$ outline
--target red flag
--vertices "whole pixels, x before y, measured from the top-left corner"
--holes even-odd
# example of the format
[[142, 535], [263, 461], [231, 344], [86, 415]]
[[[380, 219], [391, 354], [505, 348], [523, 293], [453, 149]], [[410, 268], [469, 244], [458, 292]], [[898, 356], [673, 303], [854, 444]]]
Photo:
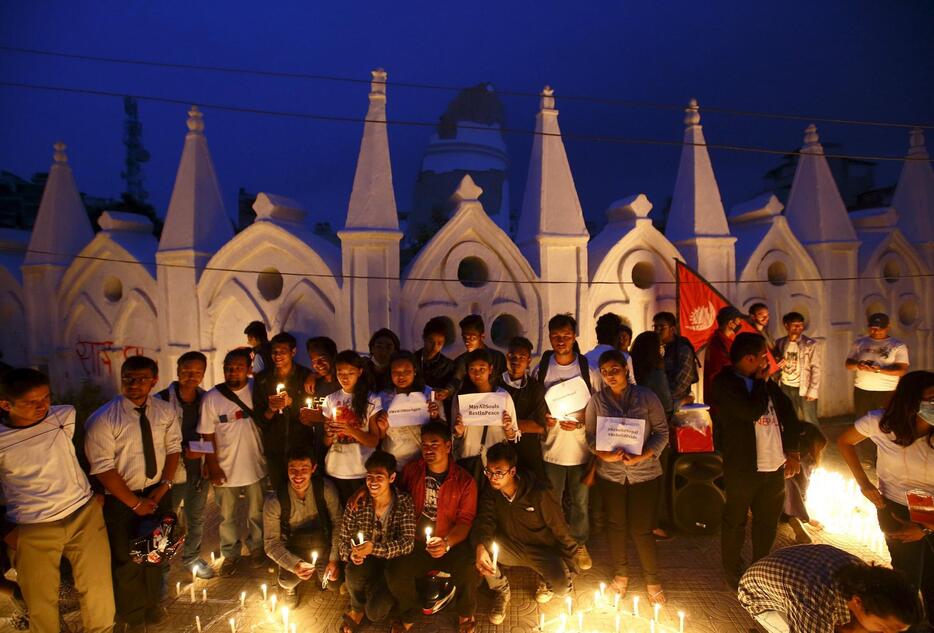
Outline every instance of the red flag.
[[[678, 317], [681, 334], [691, 342], [695, 350], [699, 350], [706, 345], [717, 328], [716, 316], [720, 309], [732, 305], [716, 288], [694, 270], [679, 260], [676, 260], [676, 286]], [[748, 321], [743, 319], [741, 325], [741, 332], [759, 333]], [[769, 350], [768, 354], [770, 375], [780, 369]]]

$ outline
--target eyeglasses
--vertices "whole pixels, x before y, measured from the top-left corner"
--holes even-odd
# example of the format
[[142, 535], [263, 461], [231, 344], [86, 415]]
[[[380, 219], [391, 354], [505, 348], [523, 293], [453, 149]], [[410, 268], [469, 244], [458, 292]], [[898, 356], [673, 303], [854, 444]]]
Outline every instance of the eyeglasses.
[[484, 468], [483, 472], [486, 477], [492, 480], [501, 480], [505, 477], [512, 472], [513, 468], [505, 471], [495, 471], [488, 468]]

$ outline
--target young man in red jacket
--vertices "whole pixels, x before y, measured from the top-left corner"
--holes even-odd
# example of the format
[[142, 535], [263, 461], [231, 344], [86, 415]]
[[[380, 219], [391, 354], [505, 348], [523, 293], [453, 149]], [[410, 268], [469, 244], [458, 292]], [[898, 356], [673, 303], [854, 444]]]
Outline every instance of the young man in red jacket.
[[456, 604], [460, 633], [471, 633], [476, 630], [476, 591], [479, 580], [468, 538], [477, 510], [477, 486], [473, 477], [453, 460], [451, 454], [452, 442], [449, 428], [444, 422], [433, 421], [421, 427], [422, 456], [408, 464], [401, 473], [400, 484], [413, 498], [417, 523], [415, 550], [410, 554], [390, 561], [387, 577], [392, 579], [388, 586], [398, 604], [401, 620], [393, 623], [392, 632], [410, 631], [418, 612], [420, 599], [416, 589], [416, 580], [433, 570], [451, 573], [456, 589]]

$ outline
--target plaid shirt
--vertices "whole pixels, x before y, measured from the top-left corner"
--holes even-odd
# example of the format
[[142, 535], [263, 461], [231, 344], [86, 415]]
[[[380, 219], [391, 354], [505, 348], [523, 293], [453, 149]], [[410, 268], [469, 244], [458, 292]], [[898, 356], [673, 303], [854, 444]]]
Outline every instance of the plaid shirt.
[[348, 503], [345, 509], [341, 525], [341, 535], [339, 547], [340, 557], [345, 562], [350, 560], [351, 548], [351, 541], [356, 542], [358, 533], [362, 532], [365, 539], [374, 542], [374, 547], [371, 555], [383, 559], [393, 559], [413, 552], [416, 522], [413, 500], [408, 493], [393, 490], [394, 499], [386, 531], [383, 531], [382, 523], [377, 519], [373, 499], [369, 494], [365, 494], [359, 504]]
[[847, 598], [840, 594], [834, 577], [838, 571], [854, 563], [863, 564], [861, 560], [846, 552], [828, 545], [819, 544], [784, 547], [750, 566], [739, 582], [738, 599], [745, 609], [754, 616], [769, 611], [776, 611], [782, 614], [788, 622], [791, 633], [834, 633], [836, 627], [847, 623], [853, 618], [846, 604]]

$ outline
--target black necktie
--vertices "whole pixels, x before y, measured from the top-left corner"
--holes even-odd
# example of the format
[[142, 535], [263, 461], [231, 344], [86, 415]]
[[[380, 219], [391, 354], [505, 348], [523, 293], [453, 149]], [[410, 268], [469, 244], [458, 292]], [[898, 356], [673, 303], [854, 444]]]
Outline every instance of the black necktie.
[[136, 410], [139, 414], [140, 425], [142, 440], [145, 463], [145, 475], [147, 479], [151, 479], [156, 476], [157, 469], [155, 453], [150, 423], [146, 415], [146, 405], [136, 408]]

